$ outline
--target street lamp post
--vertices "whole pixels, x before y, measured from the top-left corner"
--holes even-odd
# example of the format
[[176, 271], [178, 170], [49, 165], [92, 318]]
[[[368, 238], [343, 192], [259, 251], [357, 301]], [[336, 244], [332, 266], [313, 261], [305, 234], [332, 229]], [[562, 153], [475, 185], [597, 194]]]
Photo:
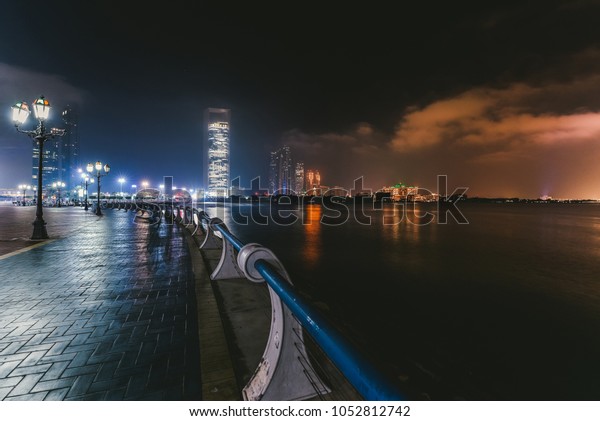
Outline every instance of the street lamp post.
[[21, 204], [23, 206], [25, 206], [26, 200], [26, 191], [32, 188], [30, 187], [32, 186], [21, 184], [23, 185], [19, 185], [18, 188], [23, 190], [23, 192]]
[[57, 189], [58, 195], [58, 202], [57, 207], [62, 207], [61, 202], [61, 188], [63, 188], [65, 187], [65, 183], [63, 182], [54, 182], [52, 185], [53, 188]]
[[86, 211], [88, 211], [88, 188], [89, 184], [93, 183], [93, 179], [85, 173], [83, 171], [80, 167], [78, 171], [81, 175], [82, 179], [82, 183], [84, 187], [85, 192], [84, 209]]
[[[101, 211], [100, 202], [100, 186], [101, 188], [100, 178], [107, 175], [110, 170], [110, 166], [106, 163], [103, 167], [101, 162], [97, 161], [95, 165], [91, 163], [88, 163], [86, 168], [89, 173], [92, 173], [96, 169], [96, 174], [98, 186], [97, 195], [97, 207], [95, 212], [98, 217], [103, 215]], [[102, 173], [102, 169], [104, 169], [104, 173]]]
[[44, 123], [49, 118], [50, 107], [49, 102], [42, 96], [41, 96], [33, 102], [33, 107], [35, 115], [38, 121], [38, 126], [33, 130], [22, 130], [18, 127], [25, 123], [30, 113], [29, 106], [23, 101], [19, 102], [12, 106], [12, 118], [17, 131], [25, 134], [36, 141], [39, 153], [38, 160], [38, 174], [36, 219], [33, 223], [33, 233], [30, 239], [37, 240], [41, 240], [49, 238], [46, 228], [46, 223], [43, 218], [42, 194], [43, 186], [42, 178], [43, 166], [43, 153], [44, 143], [49, 139], [64, 135], [64, 129], [51, 128], [48, 133]]
[[94, 180], [91, 178], [86, 174], [82, 174], [82, 178], [84, 179], [85, 193], [85, 199], [84, 210], [87, 211], [88, 209], [88, 188], [89, 184], [92, 184]]

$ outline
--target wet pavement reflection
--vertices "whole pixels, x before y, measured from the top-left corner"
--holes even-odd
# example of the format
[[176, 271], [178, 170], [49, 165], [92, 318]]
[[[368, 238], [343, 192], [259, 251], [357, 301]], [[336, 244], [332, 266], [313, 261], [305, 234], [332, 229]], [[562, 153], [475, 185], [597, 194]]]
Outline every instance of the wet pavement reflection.
[[[196, 310], [190, 258], [186, 243], [177, 226], [134, 224], [132, 212], [106, 210], [101, 218], [78, 208], [45, 212], [49, 235], [55, 240], [7, 258], [0, 248], [0, 400], [194, 400], [201, 399]], [[19, 227], [27, 226], [23, 237], [30, 235], [30, 219], [26, 213], [0, 207], [3, 223], [0, 232], [6, 243], [17, 236]], [[17, 241], [27, 245], [26, 239], [11, 242], [13, 252]], [[13, 217], [14, 223], [6, 224]]]

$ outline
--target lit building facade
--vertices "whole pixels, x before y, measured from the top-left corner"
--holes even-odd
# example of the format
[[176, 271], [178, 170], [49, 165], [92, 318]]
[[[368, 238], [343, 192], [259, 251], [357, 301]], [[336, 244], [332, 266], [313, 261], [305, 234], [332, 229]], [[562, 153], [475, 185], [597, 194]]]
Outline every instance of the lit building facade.
[[163, 193], [165, 200], [170, 200], [173, 196], [173, 190], [174, 192], [173, 183], [173, 176], [164, 176], [163, 179]]
[[322, 196], [322, 190], [324, 186], [321, 185], [321, 177], [319, 171], [312, 169], [307, 169], [306, 172], [306, 183], [305, 187], [306, 191], [306, 195], [318, 196]]
[[[80, 165], [80, 152], [78, 126], [78, 120], [77, 115], [73, 107], [67, 105], [62, 113], [62, 117], [65, 131], [63, 136], [56, 138], [45, 143], [44, 148], [44, 153], [42, 159], [42, 171], [44, 186], [44, 191], [48, 192], [53, 183], [64, 182], [66, 185], [63, 191], [67, 192], [80, 184], [80, 177], [77, 171]], [[32, 184], [37, 186], [38, 170], [39, 148], [36, 141], [33, 143], [32, 164]]]
[[205, 112], [204, 120], [205, 124], [205, 138], [203, 150], [204, 176], [204, 186], [206, 195], [213, 197], [224, 197], [229, 196], [230, 170], [230, 110], [221, 108], [207, 108]]
[[412, 186], [407, 186], [403, 183], [399, 183], [392, 186], [387, 187], [383, 187], [379, 192], [385, 193], [389, 193], [392, 200], [397, 201], [415, 201], [419, 195], [419, 188]]
[[295, 165], [295, 184], [294, 189], [297, 195], [304, 194], [306, 190], [305, 183], [304, 162], [297, 162]]
[[56, 181], [64, 181], [66, 184], [66, 190], [73, 189], [80, 184], [81, 180], [78, 170], [81, 166], [80, 155], [80, 145], [78, 127], [78, 114], [76, 110], [73, 106], [67, 105], [62, 113], [62, 117], [64, 124], [65, 131], [63, 136], [59, 138], [60, 149], [59, 154], [59, 172], [62, 179]]
[[276, 150], [270, 153], [269, 170], [269, 178], [268, 183], [269, 193], [274, 193], [277, 188], [277, 165], [278, 161], [277, 158], [278, 154]]
[[294, 180], [293, 176], [291, 151], [290, 147], [286, 145], [275, 151], [270, 153], [269, 178], [269, 187], [271, 193], [284, 194], [292, 194], [294, 189]]

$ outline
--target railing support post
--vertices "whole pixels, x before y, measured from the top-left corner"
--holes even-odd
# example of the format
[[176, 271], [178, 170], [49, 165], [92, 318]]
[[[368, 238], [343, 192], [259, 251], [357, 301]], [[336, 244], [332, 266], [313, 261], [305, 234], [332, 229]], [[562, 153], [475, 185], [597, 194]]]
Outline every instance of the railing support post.
[[[200, 249], [218, 249], [221, 245], [221, 240], [215, 235], [215, 231], [212, 225], [212, 221], [219, 218], [212, 218], [207, 224], [206, 234], [203, 242], [200, 246]], [[226, 241], [222, 241], [223, 245], [227, 242]]]
[[[222, 242], [222, 251], [220, 260], [217, 266], [211, 274], [211, 280], [229, 279], [236, 278], [243, 278], [244, 274], [238, 266], [233, 245], [224, 239]], [[209, 227], [213, 232], [216, 230], [215, 225], [220, 224], [221, 228], [229, 232], [223, 221], [219, 218], [212, 218], [209, 223]]]
[[[302, 400], [330, 392], [321, 381], [316, 383], [309, 379], [305, 367], [309, 367], [313, 372], [308, 374], [313, 378], [317, 375], [312, 368], [304, 347], [302, 328], [287, 306], [283, 305], [279, 297], [269, 285], [272, 312], [270, 333], [266, 347], [260, 362], [252, 377], [243, 389], [242, 393], [245, 400]], [[238, 254], [238, 265], [248, 280], [255, 282], [264, 282], [263, 278], [255, 268], [254, 263], [259, 259], [267, 261], [277, 268], [286, 281], [291, 284], [291, 280], [284, 267], [272, 251], [256, 243], [249, 243], [242, 247]]]

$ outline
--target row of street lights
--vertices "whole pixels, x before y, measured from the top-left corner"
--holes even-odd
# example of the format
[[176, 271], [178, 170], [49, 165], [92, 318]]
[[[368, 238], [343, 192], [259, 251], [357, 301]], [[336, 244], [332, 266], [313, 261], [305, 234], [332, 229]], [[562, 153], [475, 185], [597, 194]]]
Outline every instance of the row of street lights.
[[[46, 228], [46, 223], [43, 218], [43, 205], [42, 200], [43, 182], [42, 178], [44, 147], [45, 142], [65, 134], [65, 130], [57, 128], [46, 129], [45, 122], [49, 116], [51, 108], [49, 102], [43, 95], [32, 102], [33, 111], [38, 122], [36, 128], [32, 130], [24, 130], [20, 128], [27, 120], [31, 112], [28, 104], [23, 101], [18, 102], [12, 106], [12, 117], [16, 130], [27, 135], [37, 143], [38, 149], [38, 167], [37, 188], [33, 189], [37, 191], [36, 210], [36, 218], [33, 224], [34, 229], [31, 239], [36, 240], [49, 239]], [[85, 201], [85, 210], [88, 210], [88, 184], [93, 182], [93, 177], [97, 178], [98, 191], [97, 198], [96, 215], [102, 216], [100, 201], [100, 178], [110, 173], [110, 166], [99, 161], [94, 164], [88, 163], [86, 169], [89, 175], [81, 173], [85, 183], [86, 196]], [[51, 185], [58, 191], [58, 207], [61, 207], [61, 188], [65, 187], [65, 182], [56, 182]], [[23, 189], [23, 203], [25, 198], [25, 193], [32, 186], [24, 185], [19, 185], [19, 189]], [[123, 193], [123, 183], [127, 180], [119, 178], [121, 197]], [[144, 188], [148, 187], [148, 182], [141, 182]], [[136, 184], [131, 187], [136, 188]]]
[[[25, 101], [21, 101], [12, 106], [12, 119], [18, 132], [26, 134], [37, 143], [38, 151], [38, 179], [36, 207], [36, 218], [33, 224], [34, 229], [31, 239], [36, 240], [43, 240], [49, 238], [46, 228], [46, 223], [43, 218], [43, 209], [42, 196], [43, 182], [42, 178], [43, 170], [43, 166], [44, 146], [45, 142], [56, 137], [64, 135], [65, 130], [56, 128], [46, 129], [45, 122], [49, 116], [51, 108], [49, 102], [44, 96], [40, 96], [39, 98], [33, 101], [32, 106], [34, 111], [35, 117], [38, 121], [36, 129], [30, 130], [23, 130], [20, 128], [27, 120], [31, 112], [29, 106]], [[96, 164], [89, 163], [86, 168], [91, 177], [95, 169], [96, 171], [95, 175], [98, 181], [98, 189], [96, 215], [102, 216], [100, 204], [100, 178], [108, 174], [110, 170], [110, 166], [97, 161]], [[51, 185], [58, 190], [58, 206], [61, 206], [60, 190], [65, 187], [65, 182], [58, 182]], [[18, 187], [24, 190], [23, 197], [25, 197], [25, 191], [31, 187], [23, 184]], [[86, 176], [86, 211], [87, 209], [87, 192], [88, 180]]]

